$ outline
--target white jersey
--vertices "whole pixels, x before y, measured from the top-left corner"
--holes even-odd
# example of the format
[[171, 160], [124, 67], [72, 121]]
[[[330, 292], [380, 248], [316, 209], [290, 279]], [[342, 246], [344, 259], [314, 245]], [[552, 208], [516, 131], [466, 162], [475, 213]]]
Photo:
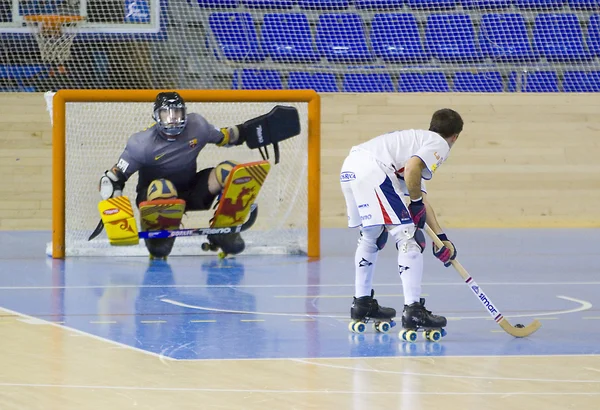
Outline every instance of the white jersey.
[[449, 144], [438, 134], [431, 131], [410, 129], [412, 130], [395, 131], [381, 135], [359, 145], [353, 148], [369, 152], [371, 156], [385, 165], [392, 168], [400, 179], [404, 180], [404, 169], [407, 162], [412, 156], [417, 156], [425, 163], [426, 167], [422, 172], [422, 178], [428, 180], [432, 178], [433, 174], [436, 170], [447, 158], [449, 154], [450, 148]]

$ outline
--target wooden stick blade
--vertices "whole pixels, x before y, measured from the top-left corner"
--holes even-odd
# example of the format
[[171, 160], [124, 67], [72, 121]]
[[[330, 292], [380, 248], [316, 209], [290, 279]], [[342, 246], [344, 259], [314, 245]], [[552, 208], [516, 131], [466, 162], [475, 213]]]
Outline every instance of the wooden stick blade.
[[499, 323], [503, 330], [509, 334], [515, 337], [519, 338], [528, 337], [540, 328], [542, 324], [538, 320], [534, 320], [532, 323], [527, 326], [521, 328], [519, 327], [515, 327], [510, 324], [506, 318], [503, 318]]

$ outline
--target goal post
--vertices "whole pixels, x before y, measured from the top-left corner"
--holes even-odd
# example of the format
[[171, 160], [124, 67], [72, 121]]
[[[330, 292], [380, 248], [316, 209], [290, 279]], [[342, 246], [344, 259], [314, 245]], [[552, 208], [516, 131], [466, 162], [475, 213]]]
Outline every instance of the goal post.
[[[104, 233], [93, 241], [86, 241], [99, 220], [97, 205], [99, 201], [98, 182], [102, 173], [116, 163], [130, 135], [152, 125], [152, 106], [158, 93], [165, 90], [60, 90], [53, 95], [51, 110], [53, 133], [52, 242], [46, 251], [54, 258], [64, 258], [70, 256], [135, 256], [148, 255], [142, 240], [139, 246], [127, 247], [110, 247]], [[268, 147], [272, 169], [258, 197], [258, 219], [254, 226], [243, 234], [247, 244], [245, 254], [305, 254], [310, 257], [320, 257], [320, 97], [313, 90], [175, 90], [183, 96], [189, 112], [197, 112], [218, 128], [237, 124], [266, 113], [276, 105], [295, 106], [299, 111], [301, 123], [301, 134], [280, 143], [281, 161], [274, 165], [273, 146]], [[214, 166], [226, 159], [241, 162], [249, 162], [261, 159], [259, 151], [243, 146], [224, 148], [208, 145], [199, 153], [197, 170]], [[172, 255], [196, 255], [207, 254], [201, 250], [202, 237], [177, 238]], [[186, 228], [208, 226], [213, 209], [202, 212], [189, 212], [182, 221]], [[134, 203], [137, 173], [127, 181], [124, 193]]]

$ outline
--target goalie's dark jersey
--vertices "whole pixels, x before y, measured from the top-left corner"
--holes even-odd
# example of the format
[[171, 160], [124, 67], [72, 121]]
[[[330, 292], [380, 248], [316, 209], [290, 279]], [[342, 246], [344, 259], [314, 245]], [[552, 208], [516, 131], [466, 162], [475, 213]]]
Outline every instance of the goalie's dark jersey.
[[161, 135], [156, 125], [134, 134], [130, 137], [124, 150], [119, 159], [117, 166], [125, 175], [127, 179], [136, 172], [139, 172], [139, 178], [138, 187], [142, 188], [148, 186], [152, 180], [162, 178], [168, 179], [174, 184], [178, 191], [183, 191], [189, 189], [197, 170], [196, 158], [207, 143], [218, 143], [222, 141], [223, 134], [198, 113], [188, 113], [187, 118], [187, 124], [183, 132], [177, 136], [174, 141], [169, 141]]

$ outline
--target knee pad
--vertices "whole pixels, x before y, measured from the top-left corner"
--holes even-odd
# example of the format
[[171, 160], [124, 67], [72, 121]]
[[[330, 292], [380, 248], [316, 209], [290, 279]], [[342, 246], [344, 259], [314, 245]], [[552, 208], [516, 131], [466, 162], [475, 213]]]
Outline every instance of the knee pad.
[[407, 253], [414, 251], [422, 253], [426, 246], [425, 236], [421, 230], [417, 228], [412, 224], [405, 225], [399, 225], [390, 230], [390, 233], [393, 237], [396, 243], [396, 247], [400, 252]]
[[177, 198], [178, 193], [174, 185], [170, 180], [166, 179], [156, 179], [151, 182], [148, 187], [147, 192], [147, 200], [149, 201], [163, 199], [173, 199]]
[[223, 188], [227, 179], [227, 178], [235, 166], [236, 166], [240, 163], [234, 161], [227, 160], [220, 163], [214, 168], [216, 177], [218, 182], [221, 186]]
[[378, 251], [383, 249], [387, 241], [388, 237], [388, 230], [383, 226], [380, 225], [376, 226], [370, 226], [361, 228], [359, 242], [359, 246], [363, 246], [367, 248], [370, 252]]

